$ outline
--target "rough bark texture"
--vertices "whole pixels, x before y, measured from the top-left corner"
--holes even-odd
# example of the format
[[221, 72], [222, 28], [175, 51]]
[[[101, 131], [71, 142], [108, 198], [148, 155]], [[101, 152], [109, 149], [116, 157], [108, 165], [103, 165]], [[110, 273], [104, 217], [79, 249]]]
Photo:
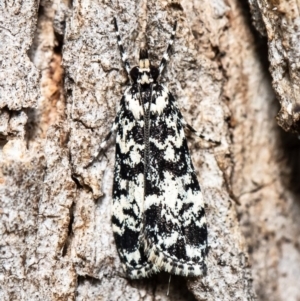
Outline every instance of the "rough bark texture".
[[300, 6], [299, 1], [295, 0], [290, 1], [270, 0], [249, 0], [255, 25], [262, 35], [267, 35], [268, 39], [269, 49], [270, 71], [272, 76], [273, 87], [280, 102], [281, 107], [277, 117], [278, 124], [285, 130], [300, 133], [300, 100], [299, 102], [300, 88], [299, 84], [300, 78], [300, 47], [299, 43], [300, 37]]
[[[7, 0], [0, 4], [0, 106], [1, 110], [0, 121], [1, 148], [0, 157], [0, 248], [0, 300], [234, 300], [266, 300], [296, 301], [300, 299], [300, 256], [299, 213], [298, 192], [289, 185], [295, 170], [290, 167], [285, 150], [287, 143], [274, 118], [278, 108], [266, 69], [257, 47], [261, 42], [252, 31], [246, 10], [237, 0], [197, 1], [94, 1], [42, 0], [11, 3]], [[198, 130], [221, 142], [220, 146], [214, 148], [195, 137], [189, 140], [192, 157], [205, 198], [208, 223], [210, 248], [207, 277], [191, 279], [172, 277], [170, 295], [166, 296], [169, 276], [163, 273], [149, 279], [129, 281], [124, 276], [114, 243], [111, 227], [111, 193], [114, 157], [113, 141], [103, 157], [99, 158], [94, 167], [83, 168], [111, 127], [122, 94], [128, 83], [119, 55], [112, 23], [112, 16], [118, 17], [119, 26], [132, 66], [136, 65], [140, 43], [146, 37], [152, 62], [157, 65], [166, 46], [174, 20], [179, 20], [173, 57], [162, 79], [177, 98], [186, 119]], [[261, 4], [253, 2], [257, 28], [263, 28]], [[271, 58], [272, 74], [280, 71]], [[276, 35], [277, 43], [282, 42], [281, 35]]]

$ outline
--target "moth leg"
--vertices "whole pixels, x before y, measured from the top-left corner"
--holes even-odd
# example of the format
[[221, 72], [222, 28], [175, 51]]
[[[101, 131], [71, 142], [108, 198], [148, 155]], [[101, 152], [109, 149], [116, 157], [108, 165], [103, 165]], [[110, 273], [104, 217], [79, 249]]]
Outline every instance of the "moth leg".
[[93, 163], [99, 156], [102, 151], [106, 149], [109, 139], [114, 135], [117, 129], [119, 123], [119, 119], [120, 111], [122, 110], [120, 110], [116, 117], [111, 129], [110, 132], [109, 132], [101, 143], [99, 147], [92, 157], [92, 158], [88, 163], [88, 164], [84, 166], [84, 168], [88, 168], [89, 166], [93, 164]]
[[175, 21], [173, 27], [173, 29], [171, 35], [166, 51], [164, 52], [163, 57], [161, 61], [158, 69], [159, 71], [159, 76], [160, 76], [168, 62], [170, 58], [170, 52], [174, 41], [176, 29], [177, 27], [177, 21]]
[[99, 156], [102, 151], [106, 149], [109, 138], [116, 132], [112, 129], [106, 136], [104, 140], [101, 143], [99, 147], [92, 157], [90, 161], [83, 167], [86, 168], [87, 168], [93, 164], [94, 162]]
[[131, 78], [130, 75], [130, 70], [131, 70], [126, 51], [124, 49], [123, 45], [118, 28], [117, 21], [115, 17], [113, 18], [115, 30], [118, 43], [119, 50], [121, 55], [121, 58], [123, 62], [127, 73], [129, 78]]
[[201, 133], [197, 131], [190, 125], [185, 121], [184, 120], [183, 125], [184, 127], [197, 136], [202, 139], [217, 146], [221, 144], [221, 142], [216, 140], [213, 140], [209, 138], [204, 134]]

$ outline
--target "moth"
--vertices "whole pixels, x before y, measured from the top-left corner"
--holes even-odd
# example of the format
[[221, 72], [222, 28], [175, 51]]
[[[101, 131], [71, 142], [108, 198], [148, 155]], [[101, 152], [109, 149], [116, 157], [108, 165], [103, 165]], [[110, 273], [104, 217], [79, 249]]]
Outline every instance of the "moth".
[[206, 257], [208, 252], [207, 235], [207, 228], [202, 194], [190, 156], [184, 129], [188, 130], [205, 139], [204, 135], [197, 132], [185, 121], [178, 107], [176, 100], [166, 86], [160, 83], [159, 79], [168, 61], [175, 35], [177, 24], [175, 21], [169, 43], [158, 68], [151, 64], [146, 47], [140, 50], [139, 59], [139, 66], [131, 68], [121, 40], [116, 19], [113, 19], [118, 44], [122, 60], [131, 83], [122, 96], [120, 103], [120, 107], [110, 132], [102, 143], [95, 157], [106, 147], [108, 139], [114, 134], [116, 135], [115, 165], [114, 170], [112, 224], [114, 236], [118, 252], [124, 269], [128, 277], [132, 279], [147, 277], [160, 271], [165, 271], [173, 274], [187, 276], [198, 276], [206, 273]]

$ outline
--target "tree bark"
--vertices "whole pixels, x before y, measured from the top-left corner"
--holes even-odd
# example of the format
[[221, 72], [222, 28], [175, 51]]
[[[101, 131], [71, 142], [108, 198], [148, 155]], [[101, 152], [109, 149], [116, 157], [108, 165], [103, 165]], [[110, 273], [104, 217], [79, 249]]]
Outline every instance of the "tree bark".
[[299, 96], [300, 92], [299, 83], [300, 78], [299, 47], [299, 42], [300, 31], [299, 27], [300, 15], [300, 7], [298, 1], [277, 1], [249, 0], [252, 12], [255, 17], [254, 24], [261, 34], [268, 36], [268, 43], [270, 66], [270, 70], [272, 77], [273, 87], [280, 102], [281, 107], [277, 117], [278, 124], [285, 130], [294, 132], [300, 134], [300, 105]]
[[[251, 26], [247, 3], [234, 0], [200, 1], [95, 1], [41, 0], [42, 1], [4, 2], [0, 6], [0, 78], [0, 132], [1, 138], [0, 167], [0, 231], [2, 239], [0, 257], [0, 300], [237, 300], [299, 300], [300, 238], [297, 229], [300, 211], [297, 190], [291, 185], [296, 170], [287, 159], [287, 146], [294, 138], [282, 133], [274, 119], [278, 109], [278, 102], [272, 89], [263, 51], [267, 46]], [[114, 159], [114, 144], [112, 140], [104, 156], [100, 156], [92, 167], [84, 168], [110, 129], [122, 95], [129, 83], [120, 58], [112, 21], [113, 16], [117, 17], [122, 38], [132, 66], [137, 64], [140, 43], [146, 40], [153, 65], [158, 64], [166, 47], [174, 21], [178, 20], [174, 52], [162, 79], [177, 99], [186, 120], [195, 128], [212, 139], [221, 141], [221, 146], [214, 147], [192, 136], [189, 142], [192, 158], [204, 196], [209, 236], [208, 272], [206, 277], [188, 278], [171, 276], [170, 296], [166, 296], [169, 278], [165, 272], [147, 279], [131, 281], [125, 278], [115, 246], [111, 226], [112, 183]], [[256, 26], [263, 33], [267, 20], [264, 15], [263, 4], [259, 2], [250, 3]], [[282, 107], [287, 108], [280, 89], [276, 82], [277, 65], [272, 63], [272, 42], [267, 28], [273, 85]], [[290, 114], [293, 124], [290, 128], [296, 129], [297, 115]], [[276, 35], [277, 42], [283, 40], [282, 36]], [[300, 85], [293, 81], [293, 87]]]

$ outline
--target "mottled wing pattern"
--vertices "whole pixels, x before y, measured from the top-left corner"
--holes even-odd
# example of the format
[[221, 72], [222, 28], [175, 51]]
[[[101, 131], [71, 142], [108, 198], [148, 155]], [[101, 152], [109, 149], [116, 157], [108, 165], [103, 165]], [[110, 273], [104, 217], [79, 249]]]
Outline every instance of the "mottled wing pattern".
[[149, 162], [146, 178], [144, 213], [144, 235], [146, 243], [146, 252], [148, 259], [160, 269], [172, 273], [185, 276], [199, 276], [206, 270], [205, 260], [207, 253], [207, 231], [203, 200], [200, 188], [189, 153], [184, 131], [183, 118], [171, 93], [163, 85], [156, 85], [153, 94], [150, 119]]
[[113, 189], [113, 208], [112, 223], [115, 240], [120, 257], [124, 268], [130, 278], [137, 278], [146, 277], [159, 270], [150, 262], [148, 262], [144, 252], [144, 245], [140, 243], [140, 234], [142, 226], [142, 221], [144, 198], [144, 122], [142, 116], [142, 107], [140, 103], [137, 91], [137, 87], [134, 85], [127, 89], [121, 101], [120, 110], [114, 125], [116, 132], [116, 144], [115, 165]]

